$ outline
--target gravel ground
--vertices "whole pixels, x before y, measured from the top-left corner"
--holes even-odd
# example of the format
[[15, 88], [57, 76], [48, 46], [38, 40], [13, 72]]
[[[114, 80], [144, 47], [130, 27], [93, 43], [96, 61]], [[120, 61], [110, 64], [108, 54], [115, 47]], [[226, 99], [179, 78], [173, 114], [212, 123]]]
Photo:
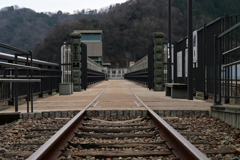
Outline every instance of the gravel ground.
[[[236, 160], [240, 159], [240, 129], [233, 128], [229, 125], [216, 118], [204, 116], [205, 117], [179, 117], [175, 118], [165, 119], [169, 124], [176, 128], [187, 128], [183, 130], [177, 130], [181, 133], [200, 133], [203, 135], [197, 136], [184, 136], [191, 142], [202, 142], [207, 144], [199, 144], [195, 146], [200, 150], [215, 149], [221, 149], [228, 148], [234, 150], [236, 150], [236, 154], [223, 154], [213, 155], [209, 154], [207, 155], [210, 159], [215, 160], [221, 159], [226, 160]], [[12, 157], [3, 157], [3, 153], [14, 151], [34, 151], [38, 149], [40, 145], [49, 139], [56, 131], [30, 131], [30, 129], [42, 129], [55, 128], [57, 129], [66, 124], [69, 119], [66, 120], [60, 119], [42, 118], [40, 119], [35, 119], [23, 120], [21, 119], [15, 122], [9, 123], [4, 125], [0, 125], [0, 159], [25, 159], [28, 157], [20, 157], [16, 156]], [[138, 138], [130, 139], [126, 138], [122, 139], [105, 139], [97, 138], [99, 139], [89, 138], [74, 138], [75, 143], [121, 143], [144, 142], [162, 142], [162, 139], [158, 135], [153, 138]], [[138, 146], [133, 148], [122, 148], [118, 149], [112, 148], [102, 148], [97, 150], [103, 151], [106, 150], [112, 151], [117, 150], [125, 150], [140, 151], [144, 150], [155, 151], [159, 150], [163, 151], [168, 149], [164, 146], [158, 147], [146, 147], [146, 148]], [[155, 156], [147, 158], [141, 157], [127, 157], [111, 158], [115, 160], [120, 159], [133, 159], [137, 160], [156, 159], [175, 159], [171, 156], [166, 158], [162, 157], [153, 157]], [[61, 157], [58, 159], [77, 159], [94, 160], [98, 158], [93, 157], [88, 157], [84, 158], [67, 156], [69, 157]], [[80, 151], [85, 151], [86, 149], [72, 147], [68, 145], [67, 150]], [[34, 135], [46, 135], [44, 136], [39, 136], [32, 138], [27, 138], [27, 136], [32, 136]], [[138, 131], [132, 133], [140, 134], [145, 133], [145, 131]], [[34, 145], [16, 145], [19, 144], [25, 144], [27, 143], [36, 144]], [[93, 123], [101, 123], [97, 121]], [[119, 128], [117, 127], [110, 127], [113, 128]], [[110, 160], [110, 158], [106, 159]], [[124, 118], [120, 119], [123, 120]]]
[[[56, 131], [32, 131], [29, 129], [42, 129], [55, 128], [57, 129], [62, 127], [68, 121], [64, 120], [59, 120], [47, 118], [41, 118], [39, 119], [30, 119], [26, 120], [20, 119], [18, 121], [2, 125], [0, 125], [0, 159], [4, 159], [3, 155], [2, 154], [6, 152], [17, 151], [35, 151], [52, 136]], [[21, 157], [16, 156], [12, 157], [7, 157], [7, 159], [24, 159], [27, 157]], [[25, 144], [36, 144], [34, 145], [23, 145]], [[33, 136], [33, 138], [28, 138], [29, 136]], [[40, 136], [43, 135], [45, 136]]]
[[[163, 142], [162, 138], [157, 134], [156, 137], [148, 138], [126, 138], [128, 137], [122, 138], [107, 139], [97, 138], [82, 138], [74, 137], [71, 142], [74, 143], [86, 144], [93, 143], [104, 143], [108, 144], [113, 143], [124, 143], [129, 144], [133, 143], [154, 142], [159, 142], [159, 143]], [[147, 147], [143, 146], [139, 146], [127, 148], [99, 148], [85, 149], [80, 146], [76, 148], [69, 145], [66, 147], [67, 151], [78, 152], [100, 151], [135, 151], [139, 152], [144, 151], [169, 151], [168, 147], [164, 144], [160, 146]], [[175, 158], [174, 154], [168, 156], [161, 156], [139, 157], [126, 157], [110, 158], [106, 158], [106, 160], [170, 160]], [[155, 133], [155, 130], [149, 129], [141, 131], [122, 132], [120, 133], [104, 133], [108, 135], [123, 134], [151, 134]], [[74, 159], [85, 160], [99, 160], [102, 158], [90, 157], [92, 156], [84, 157], [73, 156], [67, 155], [69, 156], [61, 156], [60, 155], [59, 160], [67, 159], [76, 160]], [[134, 126], [130, 128], [154, 128], [151, 124], [146, 121], [141, 121], [137, 120], [137, 121], [128, 122], [123, 124], [148, 124], [145, 126]], [[109, 124], [109, 123], [98, 121], [89, 121], [84, 123], [88, 124]], [[87, 129], [93, 128], [98, 129], [96, 128], [118, 129], [122, 128], [120, 127], [87, 127], [83, 127]], [[84, 132], [79, 130], [77, 134], [96, 134], [93, 132]], [[108, 118], [107, 120], [111, 122], [112, 121], [116, 121], [116, 119], [114, 119]], [[118, 120], [121, 122], [129, 119], [122, 118]], [[103, 119], [104, 121], [104, 118], [99, 117], [96, 119]]]
[[174, 127], [180, 127], [189, 128], [186, 130], [180, 131], [178, 132], [185, 133], [201, 133], [204, 135], [200, 136], [183, 136], [187, 139], [192, 143], [195, 142], [205, 142], [209, 144], [203, 144], [195, 145], [199, 150], [216, 149], [224, 149], [226, 148], [235, 150], [238, 152], [235, 154], [224, 154], [226, 155], [221, 154], [215, 155], [207, 154], [208, 157], [212, 160], [224, 159], [225, 160], [236, 160], [240, 159], [239, 150], [240, 152], [240, 129], [234, 128], [233, 128], [219, 119], [211, 117], [207, 117], [203, 116], [205, 117], [183, 117], [175, 119], [166, 119], [166, 121]]

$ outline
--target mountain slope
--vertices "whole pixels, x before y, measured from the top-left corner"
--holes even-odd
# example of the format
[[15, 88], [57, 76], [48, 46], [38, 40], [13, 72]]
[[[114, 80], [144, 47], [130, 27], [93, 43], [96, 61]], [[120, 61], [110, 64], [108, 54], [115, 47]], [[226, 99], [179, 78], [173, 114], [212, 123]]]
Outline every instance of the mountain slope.
[[[167, 42], [168, 6], [168, 1], [164, 0], [129, 0], [125, 3], [111, 6], [101, 13], [94, 12], [93, 14], [87, 14], [83, 11], [79, 12], [78, 14], [70, 15], [66, 13], [59, 12], [55, 14], [37, 13], [35, 11], [28, 9], [20, 9], [12, 7], [8, 7], [0, 11], [0, 42], [15, 46], [27, 50], [34, 50], [34, 56], [43, 60], [58, 62], [58, 56], [60, 52], [60, 47], [64, 42], [70, 42], [70, 33], [74, 30], [95, 29], [99, 29], [103, 30], [103, 58], [104, 62], [111, 62], [114, 67], [116, 63], [119, 63], [121, 68], [125, 66], [125, 59], [126, 53], [132, 54], [132, 60], [135, 53], [137, 60], [147, 54], [147, 48], [152, 39], [152, 33], [158, 31], [165, 32], [165, 42]], [[220, 16], [224, 16], [226, 14], [235, 14], [240, 13], [240, 0], [193, 0], [193, 26], [194, 30], [199, 28]], [[187, 4], [188, 0], [183, 0], [179, 1], [172, 1], [172, 37], [173, 41], [177, 41], [187, 35]]]
[[67, 13], [63, 13], [59, 10], [56, 14], [50, 13], [38, 13], [30, 9], [24, 8], [18, 8], [17, 6], [11, 7], [2, 8], [0, 12], [0, 40], [1, 43], [4, 43], [27, 50], [33, 50], [36, 44], [40, 43], [55, 26], [60, 24], [67, 23], [80, 18], [90, 18], [94, 17], [99, 18], [94, 15], [87, 15], [83, 13], [79, 12], [78, 14], [71, 15]]

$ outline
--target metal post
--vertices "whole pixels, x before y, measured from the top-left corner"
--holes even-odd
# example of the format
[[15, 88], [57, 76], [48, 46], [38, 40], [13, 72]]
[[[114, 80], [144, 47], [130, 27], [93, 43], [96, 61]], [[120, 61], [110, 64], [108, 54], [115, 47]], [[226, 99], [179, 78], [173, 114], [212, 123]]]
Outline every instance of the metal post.
[[[228, 85], [227, 92], [227, 97], [225, 101], [226, 104], [229, 104], [230, 88], [230, 77], [231, 79], [230, 74], [230, 69], [232, 68], [228, 67], [227, 66], [228, 74], [228, 83], [227, 81]], [[229, 50], [229, 34], [225, 36], [226, 38], [225, 44], [226, 46], [225, 51]], [[227, 20], [226, 25], [228, 30], [230, 28], [229, 23], [229, 18], [227, 14], [226, 16], [226, 22]], [[228, 64], [231, 60], [230, 61], [230, 57], [229, 53], [226, 57], [227, 61]]]
[[[40, 74], [41, 78], [40, 87], [40, 92], [39, 97], [43, 98], [43, 80], [42, 75], [43, 77], [43, 71], [41, 69]], [[43, 68], [42, 65], [39, 65], [40, 68]]]
[[217, 53], [219, 53], [218, 56], [218, 71], [219, 81], [218, 88], [219, 92], [218, 90], [219, 94], [219, 100], [218, 104], [221, 105], [221, 98], [222, 100], [221, 91], [221, 82], [222, 84], [221, 75], [221, 68], [222, 64], [221, 66], [222, 62], [222, 52], [220, 51], [221, 45], [221, 44], [218, 39], [218, 35], [216, 35], [216, 37], [217, 43], [216, 41], [217, 45]]
[[[15, 112], [18, 112], [18, 83], [15, 83]], [[19, 78], [18, 77], [18, 70], [19, 69], [15, 68], [15, 79]], [[15, 64], [17, 64], [17, 56], [18, 56], [16, 52], [15, 54]]]
[[214, 39], [214, 104], [216, 105], [218, 103], [217, 100], [217, 84], [216, 79], [217, 81], [216, 74], [217, 66], [216, 65], [216, 61], [217, 47], [217, 37], [215, 34]]
[[[31, 83], [27, 83], [27, 113], [29, 113], [29, 84]], [[28, 67], [29, 63], [29, 58], [28, 60], [29, 56], [27, 54], [27, 63], [26, 63]], [[29, 71], [27, 68], [27, 80], [29, 77]]]
[[147, 76], [148, 80], [148, 87], [150, 91], [152, 89], [154, 85], [153, 82], [154, 84], [153, 78], [154, 80], [154, 65], [153, 67], [154, 63], [154, 56], [153, 58], [154, 54], [153, 56], [154, 52], [153, 49], [154, 45], [152, 42], [148, 47], [148, 78]]
[[[221, 58], [222, 60], [221, 55], [220, 49], [221, 45], [220, 47], [221, 42], [220, 44], [218, 40], [218, 35], [215, 35], [214, 38], [214, 104], [216, 105], [220, 105], [221, 103]], [[218, 102], [217, 99], [217, 88], [218, 90], [218, 95], [219, 93]], [[217, 77], [218, 79], [218, 85], [217, 82]], [[216, 59], [217, 57], [218, 55], [218, 59]], [[217, 63], [218, 60], [218, 65]]]
[[[52, 84], [51, 70], [51, 66], [48, 67], [49, 73], [49, 84], [50, 90], [48, 94], [48, 95], [52, 95], [52, 87], [53, 89]], [[65, 66], [64, 65], [64, 67], [65, 67]], [[64, 73], [64, 75], [65, 75], [65, 74]], [[65, 80], [64, 79], [64, 81], [65, 81]]]
[[[63, 83], [65, 83], [65, 63], [66, 65], [65, 56], [65, 50], [66, 42], [64, 42], [63, 49], [63, 60], [62, 61], [64, 65], [63, 66]], [[67, 63], [68, 63], [68, 62], [67, 61]]]
[[67, 83], [71, 82], [69, 80], [69, 73], [68, 75], [69, 71], [69, 55], [68, 48], [68, 44], [66, 44], [67, 52], [66, 50], [66, 54], [67, 58], [66, 56], [67, 66]]
[[172, 69], [171, 58], [172, 49], [171, 36], [171, 0], [168, 0], [168, 12], [169, 10], [168, 17], [168, 49], [167, 64], [167, 83], [171, 83], [172, 81], [171, 74], [172, 70], [171, 67]]
[[[33, 87], [31, 82], [30, 85], [30, 90], [31, 104], [31, 112], [33, 112]], [[30, 63], [32, 67], [33, 65], [32, 52], [30, 50], [30, 55], [31, 59]], [[33, 77], [33, 72], [31, 69], [31, 80]]]
[[206, 72], [205, 68], [206, 64], [206, 25], [204, 25], [203, 32], [203, 43], [202, 41], [203, 45], [203, 86], [204, 100], [208, 99], [208, 95], [206, 93], [206, 77], [205, 76]]
[[193, 41], [192, 24], [192, 0], [188, 0], [188, 100], [193, 100]]
[[[226, 104], [229, 103], [229, 93], [230, 81], [229, 83], [230, 71], [228, 66], [226, 69], [225, 67], [225, 102]], [[223, 52], [228, 50], [228, 38], [229, 37], [225, 36], [223, 38]], [[229, 15], [225, 14], [224, 21], [224, 31], [226, 31], [229, 27], [228, 20], [228, 16]], [[229, 63], [229, 55], [226, 55], [225, 62], [226, 64]]]
[[[12, 98], [9, 102], [8, 100], [8, 105], [14, 105], [14, 91], [13, 87], [14, 89], [13, 85], [15, 85], [13, 83], [9, 83], [8, 88], [9, 86], [9, 91], [8, 98]], [[13, 63], [13, 61], [12, 60], [8, 60], [8, 63]], [[11, 70], [9, 74], [12, 75], [12, 71]]]

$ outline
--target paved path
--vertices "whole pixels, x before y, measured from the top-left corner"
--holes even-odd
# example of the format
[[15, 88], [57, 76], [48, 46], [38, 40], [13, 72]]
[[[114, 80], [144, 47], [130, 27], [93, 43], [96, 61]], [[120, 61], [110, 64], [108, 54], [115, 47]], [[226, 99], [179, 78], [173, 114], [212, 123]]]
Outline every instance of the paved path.
[[[34, 101], [34, 112], [41, 111], [53, 111], [76, 110], [80, 110], [84, 108], [88, 104], [105, 88], [109, 85], [109, 87], [104, 93], [88, 110], [142, 110], [146, 109], [142, 105], [131, 92], [127, 87], [131, 88], [140, 98], [144, 102], [151, 108], [154, 110], [210, 110], [210, 106], [214, 104], [200, 100], [195, 99], [192, 101], [181, 99], [174, 99], [165, 96], [165, 92], [155, 92], [146, 88], [129, 81], [125, 80], [108, 80], [100, 83], [90, 88], [85, 91], [79, 92], [75, 92], [71, 95], [61, 95], [57, 94], [49, 97]], [[26, 112], [27, 105], [25, 104], [19, 106], [19, 112]], [[14, 107], [8, 109], [0, 112], [14, 112]], [[92, 107], [95, 105], [96, 103], [96, 107]], [[136, 106], [140, 105], [140, 107]]]

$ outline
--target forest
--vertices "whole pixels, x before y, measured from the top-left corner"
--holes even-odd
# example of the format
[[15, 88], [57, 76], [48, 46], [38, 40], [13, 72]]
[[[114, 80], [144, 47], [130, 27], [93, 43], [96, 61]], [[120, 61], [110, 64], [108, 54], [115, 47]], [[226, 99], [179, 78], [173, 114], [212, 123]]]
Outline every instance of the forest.
[[[58, 57], [60, 54], [60, 48], [63, 42], [70, 42], [70, 33], [74, 30], [94, 30], [96, 29], [103, 30], [103, 62], [110, 62], [114, 68], [117, 62], [120, 67], [126, 67], [125, 61], [126, 53], [132, 55], [132, 60], [135, 53], [137, 61], [147, 54], [147, 49], [152, 40], [152, 32], [161, 32], [165, 33], [165, 42], [167, 42], [168, 6], [168, 1], [164, 0], [130, 0], [121, 4], [112, 5], [99, 11], [95, 10], [85, 10], [77, 11], [73, 14], [65, 13], [59, 11], [56, 13], [38, 13], [33, 10], [16, 6], [5, 7], [0, 10], [0, 42], [8, 44], [26, 50], [32, 50], [35, 58], [47, 61], [58, 63]], [[219, 17], [228, 14], [239, 14], [240, 10], [240, 0], [193, 0], [193, 30], [197, 29]], [[172, 0], [172, 40], [176, 42], [187, 35], [187, 0]]]

